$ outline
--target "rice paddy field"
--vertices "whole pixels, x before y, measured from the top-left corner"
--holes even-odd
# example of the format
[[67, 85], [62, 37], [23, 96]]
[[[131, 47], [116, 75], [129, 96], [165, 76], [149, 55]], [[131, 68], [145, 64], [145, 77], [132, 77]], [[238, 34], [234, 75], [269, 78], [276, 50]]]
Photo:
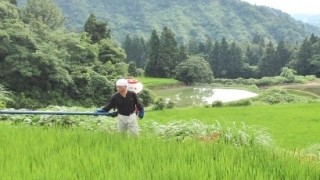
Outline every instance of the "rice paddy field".
[[[181, 108], [159, 111], [152, 111], [146, 112], [146, 117], [140, 121], [141, 132], [138, 137], [118, 134], [110, 127], [116, 124], [116, 119], [105, 117], [75, 117], [74, 121], [96, 121], [102, 128], [84, 128], [80, 126], [73, 126], [69, 127], [58, 125], [45, 126], [37, 124], [33, 125], [22, 123], [17, 124], [7, 121], [0, 122], [0, 179], [319, 179], [320, 175], [319, 156], [319, 123], [320, 119], [319, 104], [308, 104], [237, 107], [207, 108]], [[259, 143], [245, 143], [235, 144], [238, 140], [260, 135], [246, 131], [243, 124], [258, 131], [263, 130], [271, 137], [272, 143], [267, 144]], [[214, 137], [202, 133], [209, 130], [200, 128], [201, 124], [189, 124], [196, 120], [204, 125], [219, 124], [219, 134]], [[157, 129], [158, 134], [149, 130], [157, 123], [161, 128]], [[227, 141], [227, 136], [231, 133], [238, 134], [231, 136]], [[316, 147], [311, 150], [312, 154], [307, 154], [311, 147]], [[198, 133], [203, 136], [192, 136]]]
[[318, 179], [320, 175], [319, 165], [300, 158], [293, 157], [291, 154], [272, 150], [257, 146], [251, 146], [235, 147], [225, 143], [214, 143], [192, 140], [183, 142], [168, 140], [160, 140], [154, 137], [133, 137], [116, 134], [94, 133], [79, 129], [47, 128], [28, 128], [19, 126], [11, 127], [1, 125], [0, 138], [0, 173], [1, 179]]
[[[0, 115], [0, 179], [123, 179], [127, 180], [146, 179], [218, 179], [256, 179], [260, 180], [281, 179], [299, 180], [304, 179], [320, 179], [320, 103], [316, 101], [311, 103], [298, 98], [298, 103], [284, 103], [274, 104], [256, 103], [246, 106], [225, 106], [221, 107], [201, 106], [182, 106], [191, 100], [182, 101], [182, 105], [172, 109], [154, 110], [147, 108], [144, 119], [139, 121], [140, 129], [140, 136], [135, 136], [117, 133], [117, 118], [98, 116], [64, 116]], [[304, 93], [302, 86], [288, 89], [291, 94], [301, 95], [313, 99], [318, 99], [317, 89], [308, 89], [308, 94]], [[174, 98], [176, 93], [193, 94], [188, 88], [176, 92], [176, 82], [167, 79], [166, 85], [173, 86], [170, 91], [157, 90]], [[95, 109], [56, 107], [49, 107], [50, 110], [58, 110], [91, 112]], [[282, 92], [271, 91], [272, 102], [282, 96], [292, 101], [290, 96]], [[149, 86], [153, 88], [155, 80], [144, 79], [150, 82]], [[162, 84], [163, 80], [159, 80], [155, 84]], [[263, 98], [268, 99], [270, 95], [266, 94]], [[280, 96], [275, 96], [277, 92]]]

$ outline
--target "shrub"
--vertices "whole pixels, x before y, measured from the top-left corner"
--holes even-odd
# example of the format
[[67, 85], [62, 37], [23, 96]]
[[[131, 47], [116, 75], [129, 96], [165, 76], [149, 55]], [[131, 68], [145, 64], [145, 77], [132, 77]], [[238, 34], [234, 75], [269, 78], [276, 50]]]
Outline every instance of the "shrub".
[[165, 99], [164, 98], [160, 98], [156, 100], [155, 103], [154, 107], [152, 108], [155, 110], [163, 110], [164, 109], [166, 105], [165, 104]]
[[215, 101], [212, 103], [212, 107], [222, 107], [223, 106], [223, 102], [218, 100], [219, 101]]
[[242, 100], [234, 102], [229, 103], [228, 106], [249, 106], [253, 103], [249, 100], [247, 98], [246, 100]]
[[151, 90], [145, 89], [139, 94], [139, 98], [143, 99], [142, 100], [143, 105], [147, 107], [148, 106], [153, 103], [154, 103], [154, 94], [151, 93], [153, 92], [149, 91]]
[[0, 83], [0, 108], [5, 108], [6, 106], [6, 102], [9, 101], [13, 101], [8, 97], [12, 94], [8, 91], [6, 90], [5, 89]]
[[162, 110], [166, 108], [173, 108], [175, 104], [172, 100], [168, 99], [160, 98], [159, 99], [155, 101], [155, 106], [154, 104], [153, 110]]
[[166, 107], [170, 109], [174, 107], [175, 106], [175, 102], [171, 100], [170, 99], [166, 105]]

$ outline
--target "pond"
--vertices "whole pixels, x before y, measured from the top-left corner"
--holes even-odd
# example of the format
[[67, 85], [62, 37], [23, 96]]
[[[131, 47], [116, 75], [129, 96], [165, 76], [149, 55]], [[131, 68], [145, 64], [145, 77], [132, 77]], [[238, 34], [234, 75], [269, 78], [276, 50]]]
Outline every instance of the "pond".
[[175, 88], [151, 90], [153, 91], [157, 98], [162, 97], [168, 101], [170, 100], [175, 102], [175, 106], [178, 107], [195, 106], [200, 105], [211, 104], [215, 101], [229, 102], [234, 101], [250, 98], [257, 96], [258, 94], [249, 91], [236, 89], [225, 89], [221, 88], [203, 87], [177, 87]]
[[211, 104], [215, 101], [230, 102], [245, 99], [254, 97], [258, 95], [258, 94], [244, 90], [232, 89], [212, 89], [212, 95], [202, 97], [202, 100], [207, 103], [210, 104]]

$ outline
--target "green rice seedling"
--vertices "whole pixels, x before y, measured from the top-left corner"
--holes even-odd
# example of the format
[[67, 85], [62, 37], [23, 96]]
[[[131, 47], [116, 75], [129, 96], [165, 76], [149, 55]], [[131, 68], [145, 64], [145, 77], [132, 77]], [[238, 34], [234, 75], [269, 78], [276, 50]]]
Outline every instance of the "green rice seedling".
[[36, 127], [16, 126], [0, 125], [0, 175], [2, 179], [130, 179], [217, 179], [313, 179], [317, 179], [320, 175], [319, 167], [293, 157], [288, 154], [283, 154], [258, 146], [241, 146], [237, 148], [219, 141], [213, 142], [194, 140], [184, 141], [168, 140], [164, 141], [151, 136], [134, 137], [108, 133], [87, 131], [82, 129], [58, 128], [48, 127], [44, 128]]

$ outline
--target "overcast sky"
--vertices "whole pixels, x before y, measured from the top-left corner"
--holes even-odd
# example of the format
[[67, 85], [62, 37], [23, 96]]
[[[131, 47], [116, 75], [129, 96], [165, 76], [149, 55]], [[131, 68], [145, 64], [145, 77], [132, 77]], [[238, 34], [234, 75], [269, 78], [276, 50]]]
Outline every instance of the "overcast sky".
[[242, 1], [246, 1], [252, 4], [269, 6], [270, 7], [282, 10], [283, 11], [290, 14], [302, 14], [300, 13], [307, 14], [312, 14], [310, 15], [316, 14], [320, 14], [320, 0], [244, 0]]

